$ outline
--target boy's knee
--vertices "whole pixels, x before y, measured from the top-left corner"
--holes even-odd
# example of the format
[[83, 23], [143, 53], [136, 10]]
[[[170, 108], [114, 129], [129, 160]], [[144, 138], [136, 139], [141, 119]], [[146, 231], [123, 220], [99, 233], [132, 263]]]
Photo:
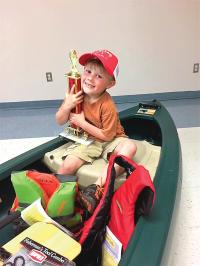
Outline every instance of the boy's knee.
[[71, 166], [67, 165], [67, 166], [63, 164], [58, 170], [58, 174], [66, 175], [70, 175], [75, 173], [74, 167], [73, 169]]
[[135, 154], [137, 150], [137, 146], [135, 142], [131, 141], [130, 148], [134, 153]]
[[62, 165], [58, 171], [59, 174], [75, 174], [75, 173], [81, 165], [78, 162], [69, 160], [65, 160]]
[[117, 153], [121, 154], [120, 153], [131, 158], [134, 156], [137, 150], [137, 146], [136, 146], [135, 142], [130, 139], [128, 139], [122, 143], [121, 148], [120, 146], [117, 152]]
[[127, 144], [127, 154], [130, 158], [134, 156], [137, 150], [137, 146], [136, 145], [133, 141], [129, 140], [129, 142]]
[[137, 149], [137, 147], [134, 141], [130, 139], [127, 139], [125, 142], [125, 146], [128, 148], [126, 149], [133, 150]]

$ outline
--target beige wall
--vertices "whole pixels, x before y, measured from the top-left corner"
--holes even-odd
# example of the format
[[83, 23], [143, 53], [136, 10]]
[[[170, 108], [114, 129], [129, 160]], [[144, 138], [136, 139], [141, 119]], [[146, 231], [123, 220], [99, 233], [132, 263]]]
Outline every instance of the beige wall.
[[[62, 99], [66, 89], [66, 79], [64, 75], [69, 69], [68, 51], [73, 47], [80, 53], [102, 48], [110, 49], [119, 56], [120, 64], [120, 74], [116, 88], [111, 91], [112, 95], [122, 95], [176, 91], [200, 90], [200, 74], [192, 74], [193, 64], [200, 61], [200, 1], [196, 0], [105, 0], [98, 1], [89, 0], [0, 0], [0, 102]], [[53, 82], [47, 83], [45, 73], [52, 72], [53, 76]]]

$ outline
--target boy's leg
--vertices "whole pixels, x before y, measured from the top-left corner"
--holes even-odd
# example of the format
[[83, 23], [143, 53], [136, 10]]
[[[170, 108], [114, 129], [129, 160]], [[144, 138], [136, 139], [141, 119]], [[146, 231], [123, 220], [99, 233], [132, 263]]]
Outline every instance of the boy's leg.
[[[91, 162], [96, 158], [100, 156], [102, 152], [102, 145], [97, 143], [95, 143], [92, 145], [87, 146], [74, 144], [74, 145], [70, 147], [66, 153], [67, 156], [62, 165], [58, 171], [58, 174], [68, 175], [71, 174], [75, 174], [78, 169], [84, 164], [87, 162]], [[93, 184], [94, 185], [91, 185], [85, 189], [79, 192], [78, 200], [82, 207], [86, 209], [89, 213], [92, 213], [96, 207], [101, 197], [102, 193], [101, 189], [100, 187]], [[84, 200], [86, 196], [87, 200]], [[81, 196], [84, 195], [83, 197]]]
[[75, 143], [69, 146], [63, 155], [63, 156], [67, 156], [59, 170], [58, 174], [73, 174], [84, 164], [93, 162], [95, 158], [97, 158], [101, 155], [102, 151], [102, 147], [101, 143], [99, 143], [95, 142], [87, 146], [77, 143]]
[[[102, 194], [102, 185], [103, 187], [106, 181], [108, 164], [107, 164], [105, 168], [103, 170], [102, 174], [95, 183], [85, 188], [80, 194], [80, 199], [85, 209], [87, 209], [90, 214], [92, 214], [99, 202], [101, 198]], [[115, 147], [113, 153], [118, 154], [124, 155], [132, 159], [136, 152], [137, 148], [135, 143], [130, 139], [127, 138], [123, 140]], [[116, 174], [117, 175], [121, 174], [121, 173], [125, 170], [116, 164], [115, 166]]]
[[[113, 152], [114, 154], [118, 154], [123, 155], [131, 159], [133, 158], [137, 150], [137, 146], [136, 145], [133, 141], [133, 140], [127, 138], [127, 139], [122, 140], [115, 148]], [[106, 181], [107, 173], [108, 163], [103, 170], [102, 176], [98, 178], [98, 180], [94, 183], [100, 186], [102, 186], [104, 185]], [[118, 165], [116, 163], [115, 166], [116, 174], [117, 176], [123, 173], [124, 169]]]
[[75, 174], [78, 169], [84, 164], [85, 164], [85, 161], [73, 155], [68, 155], [61, 166], [58, 171], [58, 174], [67, 175], [71, 175]]

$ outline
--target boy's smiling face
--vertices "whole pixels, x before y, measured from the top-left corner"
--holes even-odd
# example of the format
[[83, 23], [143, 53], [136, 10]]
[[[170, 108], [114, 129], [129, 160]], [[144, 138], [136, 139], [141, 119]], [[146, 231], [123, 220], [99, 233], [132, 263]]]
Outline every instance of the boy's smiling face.
[[90, 62], [85, 65], [81, 80], [82, 80], [82, 89], [85, 94], [94, 99], [98, 98], [105, 90], [115, 85], [115, 81], [112, 78], [106, 71], [102, 66]]

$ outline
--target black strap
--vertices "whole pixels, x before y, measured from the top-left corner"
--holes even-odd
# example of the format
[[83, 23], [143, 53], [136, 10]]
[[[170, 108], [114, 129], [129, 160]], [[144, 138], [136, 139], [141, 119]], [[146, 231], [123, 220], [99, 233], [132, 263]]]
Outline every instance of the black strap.
[[112, 167], [114, 168], [114, 163], [116, 163], [120, 166], [124, 168], [127, 175], [127, 178], [136, 168], [127, 161], [122, 157], [120, 156], [116, 156]]
[[63, 216], [53, 217], [53, 221], [54, 220], [59, 223], [63, 225], [63, 224], [67, 223], [65, 222], [69, 220], [76, 214], [72, 213], [74, 214], [71, 214]]
[[68, 182], [76, 182], [77, 181], [77, 177], [72, 175], [65, 175], [59, 174], [55, 174], [55, 175], [61, 183]]
[[19, 207], [25, 208], [29, 206], [31, 204], [29, 203], [25, 203], [19, 202], [18, 206], [19, 204]]

